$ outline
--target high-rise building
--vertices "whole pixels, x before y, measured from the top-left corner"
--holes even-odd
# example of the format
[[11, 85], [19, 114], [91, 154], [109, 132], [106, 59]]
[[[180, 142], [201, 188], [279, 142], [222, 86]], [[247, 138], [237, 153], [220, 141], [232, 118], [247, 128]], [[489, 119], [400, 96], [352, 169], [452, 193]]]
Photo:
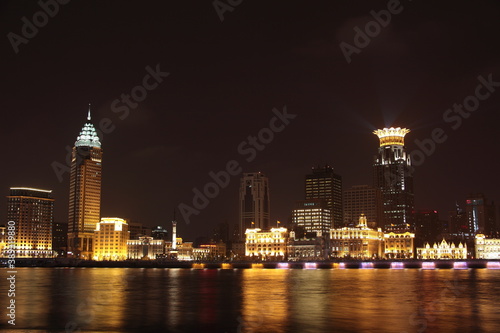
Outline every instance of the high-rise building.
[[126, 220], [119, 218], [102, 218], [100, 222], [96, 226], [95, 231], [93, 235], [94, 239], [94, 254], [93, 259], [98, 260], [125, 260], [127, 257], [127, 242], [130, 236], [128, 228], [128, 224]]
[[292, 221], [295, 226], [302, 227], [306, 233], [312, 233], [319, 234], [323, 236], [327, 236], [331, 228], [331, 221], [332, 221], [330, 208], [328, 208], [326, 200], [322, 199], [308, 199], [310, 200], [297, 201], [295, 208], [292, 213]]
[[382, 219], [382, 200], [381, 191], [377, 188], [366, 185], [356, 185], [345, 191], [344, 192], [343, 203], [344, 211], [343, 209], [344, 226], [355, 226], [358, 222], [359, 217], [362, 213], [366, 216], [368, 226], [375, 229], [383, 226]]
[[496, 232], [496, 221], [495, 206], [493, 203], [489, 203], [483, 194], [476, 194], [474, 195], [470, 194], [466, 201], [466, 207], [465, 211], [466, 215], [466, 224], [467, 232], [472, 234], [481, 233], [488, 235], [490, 235]]
[[89, 259], [93, 257], [93, 234], [100, 219], [101, 187], [102, 157], [102, 153], [101, 144], [95, 128], [91, 121], [90, 110], [89, 110], [87, 120], [77, 138], [72, 151], [70, 182], [69, 212], [68, 223], [68, 255], [84, 259]]
[[264, 230], [269, 230], [270, 224], [270, 202], [268, 177], [260, 172], [256, 172], [252, 173], [244, 173], [240, 185], [240, 231], [239, 235], [244, 239], [245, 235], [245, 230], [248, 228], [258, 228]]
[[331, 227], [334, 228], [343, 226], [342, 188], [342, 180], [341, 176], [335, 173], [332, 167], [326, 165], [323, 167], [312, 167], [312, 173], [305, 176], [305, 199], [325, 199], [327, 206], [331, 211], [332, 217]]
[[53, 257], [52, 244], [52, 230], [53, 218], [54, 200], [51, 196], [51, 190], [47, 190], [24, 187], [11, 187], [8, 199], [8, 206], [7, 215], [8, 221], [15, 221], [15, 257]]
[[168, 230], [164, 227], [159, 225], [154, 227], [153, 228], [151, 232], [153, 239], [158, 240], [168, 240]]
[[411, 165], [410, 155], [406, 153], [406, 148], [404, 145], [404, 137], [410, 131], [405, 128], [391, 128], [377, 129], [374, 133], [380, 138], [380, 145], [378, 149], [378, 153], [375, 157], [373, 166], [374, 186], [381, 190], [383, 207], [383, 223], [386, 230], [397, 232], [413, 231], [415, 227], [413, 215], [414, 207], [413, 179]]
[[434, 210], [418, 210], [414, 212], [415, 224], [415, 230], [416, 236], [417, 246], [423, 246], [427, 242], [434, 242], [439, 240], [439, 236], [444, 232], [444, 222], [440, 220], [439, 216], [438, 211]]

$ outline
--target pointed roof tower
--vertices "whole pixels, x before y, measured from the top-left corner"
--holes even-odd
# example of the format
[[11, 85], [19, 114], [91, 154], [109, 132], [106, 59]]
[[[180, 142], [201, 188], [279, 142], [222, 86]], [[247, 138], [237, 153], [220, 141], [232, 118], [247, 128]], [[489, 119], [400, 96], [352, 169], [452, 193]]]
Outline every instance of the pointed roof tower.
[[101, 148], [101, 144], [95, 128], [91, 121], [90, 102], [88, 111], [87, 120], [79, 134], [75, 143], [75, 147], [79, 147], [84, 146]]

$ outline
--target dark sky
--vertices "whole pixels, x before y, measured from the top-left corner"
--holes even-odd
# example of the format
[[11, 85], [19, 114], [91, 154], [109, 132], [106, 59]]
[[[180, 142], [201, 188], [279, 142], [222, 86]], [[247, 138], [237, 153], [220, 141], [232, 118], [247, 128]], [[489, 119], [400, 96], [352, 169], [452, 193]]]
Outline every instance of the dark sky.
[[[225, 13], [222, 22], [210, 1], [74, 1], [59, 6], [59, 11], [15, 52], [9, 38], [9, 32], [22, 36], [23, 16], [31, 23], [34, 16], [44, 24], [40, 6], [34, 1], [4, 1], [0, 2], [1, 92], [3, 158], [0, 188], [6, 196], [10, 186], [28, 186], [53, 189], [57, 222], [67, 220], [69, 173], [63, 174], [61, 183], [52, 168], [54, 162], [65, 164], [67, 146], [72, 146], [86, 119], [88, 102], [92, 103], [94, 124], [107, 117], [115, 128], [104, 136], [102, 215], [132, 218], [150, 226], [170, 223], [173, 209], [181, 202], [191, 205], [194, 187], [201, 189], [210, 180], [209, 173], [223, 170], [229, 160], [238, 160], [244, 172], [263, 171], [270, 179], [272, 220], [287, 220], [295, 200], [303, 199], [304, 177], [314, 164], [330, 163], [343, 178], [344, 187], [372, 183], [372, 162], [379, 143], [372, 130], [386, 126], [406, 127], [412, 130], [406, 137], [408, 152], [418, 148], [414, 140], [427, 140], [435, 128], [442, 128], [447, 137], [415, 171], [416, 208], [439, 210], [442, 218], [471, 192], [482, 192], [492, 200], [499, 201], [498, 125], [500, 108], [500, 87], [479, 103], [479, 107], [456, 129], [442, 119], [447, 110], [475, 93], [479, 75], [500, 83], [500, 4], [496, 1], [402, 1], [391, 21], [347, 62], [339, 46], [342, 41], [354, 45], [355, 27], [362, 29], [373, 19], [370, 13], [388, 9], [388, 1], [245, 1]], [[179, 219], [179, 234], [188, 240], [206, 234], [219, 222], [237, 223], [238, 175], [188, 224]], [[273, 108], [284, 109], [297, 116], [249, 163], [238, 151], [238, 145], [270, 124]], [[171, 73], [124, 117], [124, 112], [113, 112], [112, 102], [142, 84], [147, 65], [154, 69], [158, 63], [161, 71]], [[6, 200], [0, 200], [0, 210], [5, 221]]]

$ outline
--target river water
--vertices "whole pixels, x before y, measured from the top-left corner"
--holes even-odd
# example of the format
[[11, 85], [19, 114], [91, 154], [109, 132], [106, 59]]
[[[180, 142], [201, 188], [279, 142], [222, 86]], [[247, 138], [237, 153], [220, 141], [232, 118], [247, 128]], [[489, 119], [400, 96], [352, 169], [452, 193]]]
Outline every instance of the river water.
[[[461, 270], [446, 269], [434, 270], [407, 269], [401, 270], [377, 269], [179, 269], [140, 268], [18, 268], [16, 276], [16, 326], [7, 325], [4, 309], [1, 323], [3, 331], [24, 332], [381, 332], [500, 332], [500, 270], [477, 269]], [[2, 309], [8, 305], [6, 277], [0, 281]]]

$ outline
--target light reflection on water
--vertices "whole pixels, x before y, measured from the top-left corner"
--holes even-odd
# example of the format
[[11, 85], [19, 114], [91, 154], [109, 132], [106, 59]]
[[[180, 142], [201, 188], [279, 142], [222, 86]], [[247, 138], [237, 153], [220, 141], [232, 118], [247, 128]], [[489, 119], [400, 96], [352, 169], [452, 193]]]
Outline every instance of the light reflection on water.
[[[483, 269], [472, 270], [362, 269], [303, 270], [299, 269], [246, 269], [236, 270], [196, 269], [50, 268], [18, 268], [16, 284], [16, 328], [56, 332], [72, 331], [145, 332], [379, 332], [499, 332], [500, 271]], [[4, 278], [0, 283], [2, 296], [6, 294], [6, 282]], [[2, 329], [8, 328], [5, 319], [1, 320]]]

